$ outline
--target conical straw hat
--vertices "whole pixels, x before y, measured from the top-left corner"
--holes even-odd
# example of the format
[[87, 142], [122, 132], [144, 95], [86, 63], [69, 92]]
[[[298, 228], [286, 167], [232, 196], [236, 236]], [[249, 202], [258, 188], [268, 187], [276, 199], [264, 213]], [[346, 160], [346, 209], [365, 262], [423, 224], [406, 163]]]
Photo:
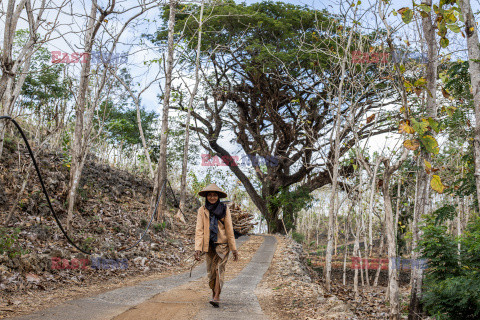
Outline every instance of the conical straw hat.
[[216, 184], [213, 183], [208, 185], [205, 188], [198, 193], [199, 196], [206, 197], [209, 191], [210, 192], [216, 192], [219, 194], [219, 198], [226, 198], [227, 196], [227, 194], [220, 189]]

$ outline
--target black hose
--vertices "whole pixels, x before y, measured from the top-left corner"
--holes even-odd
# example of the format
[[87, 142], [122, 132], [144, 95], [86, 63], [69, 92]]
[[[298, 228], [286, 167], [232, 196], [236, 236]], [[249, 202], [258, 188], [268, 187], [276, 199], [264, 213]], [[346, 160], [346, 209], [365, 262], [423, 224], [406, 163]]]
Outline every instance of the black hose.
[[[92, 254], [92, 251], [88, 252], [76, 245], [73, 241], [68, 235], [64, 229], [57, 215], [54, 210], [44, 183], [38, 166], [33, 153], [26, 137], [23, 131], [18, 123], [14, 119], [9, 116], [0, 116], [0, 120], [5, 119], [12, 121], [21, 135], [23, 139], [28, 150], [29, 154], [31, 158], [44, 193], [47, 200], [48, 205], [53, 216], [57, 224], [64, 235], [70, 244], [83, 253], [90, 255]], [[138, 245], [143, 238], [146, 234], [156, 213], [161, 196], [167, 181], [166, 178], [162, 184], [160, 193], [151, 217], [149, 222], [140, 238], [136, 243], [129, 247], [118, 250], [115, 252], [127, 251]]]

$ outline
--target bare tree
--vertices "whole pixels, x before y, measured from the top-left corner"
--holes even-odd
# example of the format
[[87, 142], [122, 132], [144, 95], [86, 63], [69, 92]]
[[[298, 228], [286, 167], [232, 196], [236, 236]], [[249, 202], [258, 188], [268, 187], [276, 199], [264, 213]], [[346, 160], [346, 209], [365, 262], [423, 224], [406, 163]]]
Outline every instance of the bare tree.
[[[95, 93], [92, 96], [89, 84], [92, 75], [91, 68], [91, 56], [97, 34], [102, 26], [105, 22], [106, 17], [113, 13], [119, 14], [140, 8], [140, 10], [127, 19], [120, 29], [117, 34], [113, 35], [110, 47], [110, 53], [114, 52], [121, 36], [131, 22], [146, 11], [155, 6], [155, 1], [148, 3], [142, 3], [138, 6], [133, 6], [123, 12], [114, 12], [116, 1], [109, 2], [104, 10], [98, 5], [96, 0], [93, 0], [90, 12], [87, 16], [87, 22], [84, 39], [84, 53], [87, 57], [81, 67], [79, 86], [77, 92], [75, 108], [75, 124], [73, 142], [71, 148], [72, 158], [71, 162], [69, 188], [68, 201], [67, 228], [71, 227], [77, 191], [83, 168], [90, 146], [90, 142], [92, 138], [93, 122], [95, 111], [100, 104], [102, 100], [108, 97], [109, 90], [102, 92], [107, 82], [108, 67], [104, 67], [97, 78], [97, 85]], [[104, 64], [111, 63], [107, 60]], [[96, 15], [99, 10], [100, 16]], [[111, 80], [109, 86], [113, 85]], [[98, 67], [95, 72], [98, 73]]]
[[174, 61], [174, 42], [175, 14], [177, 2], [176, 0], [169, 0], [169, 7], [168, 34], [168, 40], [167, 57], [165, 75], [165, 88], [163, 94], [163, 107], [161, 131], [160, 152], [158, 165], [152, 201], [152, 209], [155, 201], [160, 195], [159, 209], [157, 213], [157, 220], [163, 219], [166, 215], [165, 209], [166, 205], [166, 194], [165, 192], [159, 195], [160, 186], [167, 180], [167, 157], [168, 121], [168, 114], [170, 107], [170, 97], [172, 89], [172, 77]]
[[[70, 229], [73, 217], [73, 212], [76, 198], [76, 194], [86, 157], [90, 135], [92, 129], [94, 112], [93, 108], [94, 104], [87, 103], [87, 94], [90, 75], [91, 60], [91, 56], [95, 38], [102, 24], [107, 16], [113, 12], [115, 5], [115, 0], [109, 4], [106, 10], [102, 10], [98, 5], [96, 0], [93, 0], [90, 13], [87, 17], [87, 23], [84, 41], [84, 53], [87, 55], [86, 62], [81, 66], [80, 79], [76, 101], [75, 114], [75, 125], [73, 141], [71, 150], [72, 156], [70, 172], [67, 223], [67, 229]], [[101, 11], [100, 16], [97, 17], [97, 11]], [[105, 79], [102, 79], [104, 84]]]
[[[437, 119], [437, 107], [436, 103], [437, 83], [438, 47], [436, 37], [436, 23], [432, 17], [433, 10], [422, 16], [422, 23], [424, 42], [426, 44], [428, 61], [426, 65], [426, 111], [425, 117], [434, 119]], [[418, 259], [420, 254], [417, 250], [417, 245], [420, 235], [419, 225], [428, 208], [429, 198], [429, 176], [424, 168], [424, 161], [432, 161], [430, 156], [426, 151], [421, 150], [420, 155], [417, 159], [418, 166], [417, 177], [417, 182], [416, 200], [412, 230], [412, 259]], [[412, 282], [411, 297], [409, 311], [409, 320], [421, 319], [422, 311], [422, 307], [420, 302], [422, 289], [423, 270], [419, 268], [412, 268]], [[422, 4], [432, 9], [432, 0], [423, 0]]]
[[478, 30], [476, 20], [475, 20], [470, 0], [460, 0], [460, 6], [465, 24], [465, 32], [467, 43], [469, 68], [470, 78], [472, 89], [475, 111], [474, 145], [475, 173], [477, 197], [480, 211], [480, 52]]
[[[19, 95], [29, 70], [31, 62], [32, 56], [38, 48], [49, 40], [53, 31], [58, 25], [58, 19], [60, 11], [68, 2], [64, 1], [59, 4], [53, 4], [45, 0], [33, 3], [39, 7], [32, 7], [31, 0], [22, 0], [17, 3], [15, 0], [8, 0], [7, 5], [6, 12], [0, 12], [5, 16], [3, 42], [3, 47], [1, 51], [0, 67], [2, 74], [0, 78], [0, 114], [5, 115], [12, 115], [14, 104]], [[29, 35], [28, 39], [21, 47], [16, 57], [14, 57], [14, 43], [18, 22], [24, 13], [28, 24]], [[5, 122], [0, 120], [0, 158], [3, 151], [3, 143], [5, 131]], [[57, 13], [53, 17], [48, 23], [43, 17], [45, 10], [51, 10]], [[39, 33], [40, 28], [46, 31], [43, 36]]]
[[387, 158], [383, 158], [382, 161], [384, 165], [383, 180], [382, 190], [383, 192], [385, 216], [386, 231], [388, 247], [389, 269], [389, 279], [388, 283], [389, 289], [389, 296], [390, 310], [389, 319], [400, 319], [399, 289], [398, 286], [397, 272], [393, 267], [393, 262], [396, 258], [396, 237], [394, 231], [394, 224], [392, 204], [390, 194], [390, 182], [393, 174], [403, 163], [407, 158], [408, 150], [404, 149], [400, 159], [395, 164], [391, 165], [390, 162], [391, 160]]
[[135, 94], [129, 84], [124, 81], [116, 72], [116, 70], [112, 70], [110, 67], [109, 70], [113, 76], [117, 79], [128, 92], [131, 97], [135, 102], [137, 118], [137, 125], [139, 130], [140, 136], [142, 143], [143, 150], [147, 164], [150, 175], [150, 178], [154, 178], [155, 173], [154, 172], [150, 155], [146, 141], [144, 132], [141, 121], [140, 100], [141, 95], [154, 83], [159, 80], [158, 76], [153, 78], [138, 94]]
[[196, 56], [195, 65], [195, 83], [193, 89], [190, 93], [190, 98], [189, 98], [187, 115], [185, 123], [186, 123], [185, 140], [183, 159], [182, 166], [181, 180], [180, 195], [180, 201], [179, 210], [177, 213], [177, 218], [184, 222], [185, 221], [182, 213], [185, 207], [186, 195], [186, 178], [187, 174], [189, 143], [190, 133], [191, 111], [193, 107], [194, 99], [197, 93], [199, 84], [201, 79], [199, 74], [200, 64], [200, 59], [202, 39], [202, 29], [204, 17], [203, 18], [204, 6], [204, 1], [202, 0], [201, 5], [200, 14], [198, 20], [198, 39]]

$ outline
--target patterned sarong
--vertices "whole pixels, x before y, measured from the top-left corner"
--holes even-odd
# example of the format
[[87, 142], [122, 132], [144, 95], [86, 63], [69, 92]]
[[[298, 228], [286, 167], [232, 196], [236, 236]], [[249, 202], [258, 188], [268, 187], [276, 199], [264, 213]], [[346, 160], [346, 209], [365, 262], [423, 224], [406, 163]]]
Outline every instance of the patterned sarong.
[[217, 244], [215, 251], [210, 245], [208, 253], [206, 255], [206, 263], [207, 271], [208, 275], [209, 285], [213, 293], [215, 288], [217, 274], [218, 272], [220, 284], [220, 292], [221, 292], [223, 285], [224, 280], [225, 266], [228, 260], [229, 252], [230, 252], [227, 244]]

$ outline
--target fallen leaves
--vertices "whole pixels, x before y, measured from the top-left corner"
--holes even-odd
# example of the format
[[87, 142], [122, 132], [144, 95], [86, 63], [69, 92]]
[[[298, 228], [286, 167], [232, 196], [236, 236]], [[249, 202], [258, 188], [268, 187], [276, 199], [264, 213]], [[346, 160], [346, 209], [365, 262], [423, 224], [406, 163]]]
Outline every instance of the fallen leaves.
[[348, 319], [353, 316], [348, 305], [339, 300], [335, 295], [331, 295], [326, 293], [321, 285], [318, 284], [311, 278], [316, 276], [312, 269], [309, 272], [306, 266], [306, 255], [300, 245], [288, 237], [277, 236], [277, 248], [271, 265], [255, 292], [258, 298], [263, 310], [270, 318], [283, 320], [298, 319]]
[[25, 278], [27, 282], [31, 282], [37, 284], [41, 281], [41, 278], [37, 275], [32, 273], [28, 273]]
[[[93, 160], [87, 161], [81, 183], [82, 189], [79, 195], [78, 212], [75, 213], [71, 235], [78, 243], [86, 243], [85, 239], [91, 239], [91, 248], [97, 248], [101, 252], [111, 252], [105, 258], [126, 258], [130, 261], [127, 270], [95, 270], [88, 266], [87, 270], [75, 269], [52, 270], [51, 257], [57, 257], [70, 260], [88, 258], [81, 254], [68, 243], [48, 211], [44, 211], [45, 197], [40, 191], [38, 178], [33, 174], [15, 211], [11, 226], [20, 228], [21, 232], [15, 244], [23, 253], [13, 258], [0, 256], [0, 318], [33, 311], [38, 306], [47, 304], [52, 295], [70, 297], [81, 288], [85, 294], [88, 288], [98, 284], [106, 285], [123, 281], [135, 277], [170, 272], [187, 268], [185, 260], [193, 253], [193, 236], [187, 232], [189, 227], [196, 224], [196, 210], [201, 205], [192, 196], [188, 196], [185, 209], [187, 225], [173, 221], [175, 232], [168, 228], [150, 228], [144, 240], [132, 250], [118, 254], [112, 253], [111, 248], [129, 247], [137, 241], [144, 228], [142, 220], [148, 220], [147, 214], [152, 187], [151, 183], [130, 173], [97, 163]], [[65, 202], [67, 194], [68, 169], [62, 165], [61, 157], [54, 153], [38, 154], [38, 159], [46, 186], [55, 209], [63, 221], [65, 217]], [[5, 149], [0, 166], [0, 183], [7, 201], [3, 201], [0, 193], [0, 211], [9, 211], [18, 192], [19, 187], [26, 175], [25, 170], [19, 170], [27, 165], [31, 159], [23, 158], [20, 165], [17, 151]], [[170, 211], [175, 212], [173, 196], [170, 189], [167, 193], [167, 203]], [[150, 250], [153, 242], [159, 251]], [[133, 261], [136, 257], [141, 257], [136, 265]], [[29, 304], [22, 302], [26, 299], [31, 299]], [[23, 301], [16, 305], [14, 301]], [[9, 305], [14, 305], [13, 312]]]

